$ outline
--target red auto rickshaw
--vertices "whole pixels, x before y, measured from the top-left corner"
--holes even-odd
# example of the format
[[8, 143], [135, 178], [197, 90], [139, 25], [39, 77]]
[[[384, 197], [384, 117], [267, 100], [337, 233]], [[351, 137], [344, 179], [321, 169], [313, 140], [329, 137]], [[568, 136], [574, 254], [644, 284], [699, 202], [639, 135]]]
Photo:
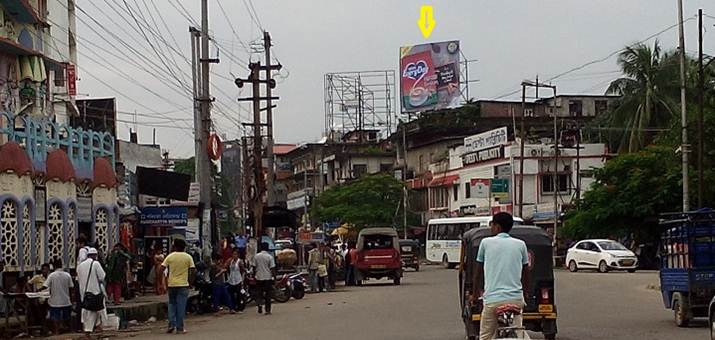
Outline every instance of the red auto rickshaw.
[[391, 278], [395, 285], [400, 285], [402, 274], [402, 265], [398, 235], [394, 228], [367, 228], [360, 231], [357, 243], [356, 282], [359, 286], [366, 280], [370, 278], [381, 279], [384, 277]]

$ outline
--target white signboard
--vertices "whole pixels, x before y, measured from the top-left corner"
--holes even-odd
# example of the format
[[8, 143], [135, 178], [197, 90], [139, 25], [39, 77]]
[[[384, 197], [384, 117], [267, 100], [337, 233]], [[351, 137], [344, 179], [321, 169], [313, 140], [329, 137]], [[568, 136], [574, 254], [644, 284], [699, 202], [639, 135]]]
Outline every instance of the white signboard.
[[473, 153], [482, 150], [496, 147], [508, 144], [508, 138], [507, 127], [503, 127], [464, 138], [464, 150], [463, 154]]

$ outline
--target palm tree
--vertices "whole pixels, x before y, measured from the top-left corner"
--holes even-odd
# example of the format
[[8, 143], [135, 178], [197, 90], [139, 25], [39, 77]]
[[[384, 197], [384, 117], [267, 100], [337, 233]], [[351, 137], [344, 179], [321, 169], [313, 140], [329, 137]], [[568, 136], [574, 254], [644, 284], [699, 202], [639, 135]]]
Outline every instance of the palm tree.
[[619, 152], [634, 152], [640, 150], [651, 142], [655, 134], [653, 129], [668, 127], [678, 102], [677, 96], [678, 80], [678, 61], [676, 53], [661, 53], [661, 49], [657, 40], [652, 48], [642, 43], [627, 47], [618, 55], [618, 64], [622, 69], [624, 77], [614, 80], [606, 91], [606, 94], [620, 95], [621, 97], [616, 107], [609, 114], [607, 118], [612, 126], [624, 128], [618, 147]]

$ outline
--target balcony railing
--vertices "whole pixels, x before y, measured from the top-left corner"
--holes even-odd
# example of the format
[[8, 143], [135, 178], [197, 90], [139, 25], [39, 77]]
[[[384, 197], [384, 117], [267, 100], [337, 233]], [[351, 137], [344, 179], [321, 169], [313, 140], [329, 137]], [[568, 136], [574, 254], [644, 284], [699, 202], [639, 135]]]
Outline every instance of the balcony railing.
[[115, 163], [115, 139], [111, 134], [67, 126], [63, 124], [58, 124], [45, 119], [36, 119], [23, 116], [17, 116], [10, 112], [0, 112], [0, 142], [13, 141], [23, 146], [28, 154], [36, 170], [45, 171], [47, 154], [54, 149], [63, 149], [69, 157], [79, 178], [92, 179], [93, 175], [94, 160], [98, 157], [108, 157], [113, 167]]

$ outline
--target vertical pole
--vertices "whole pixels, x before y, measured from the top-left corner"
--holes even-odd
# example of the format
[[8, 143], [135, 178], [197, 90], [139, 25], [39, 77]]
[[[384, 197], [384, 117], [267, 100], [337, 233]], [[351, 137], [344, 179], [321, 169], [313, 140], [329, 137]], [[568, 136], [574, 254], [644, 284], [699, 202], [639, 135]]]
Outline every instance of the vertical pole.
[[520, 146], [520, 157], [519, 161], [520, 165], [519, 174], [519, 190], [518, 194], [519, 210], [519, 217], [523, 217], [523, 201], [524, 169], [524, 156], [526, 139], [525, 124], [525, 115], [526, 85], [522, 83], [522, 109], [520, 121], [520, 133], [521, 137]]
[[[304, 198], [303, 219], [305, 220], [305, 224], [307, 224], [303, 226], [307, 228], [310, 221], [308, 215], [308, 193], [307, 188], [308, 190], [307, 171], [308, 171], [307, 166], [307, 161], [303, 160], [304, 166], [303, 165], [303, 170]], [[307, 230], [312, 230], [312, 227], [311, 228]]]
[[558, 199], [559, 195], [558, 186], [558, 177], [559, 155], [559, 143], [557, 121], [556, 98], [556, 87], [552, 85], [553, 95], [553, 108], [552, 112], [554, 116], [554, 147], [555, 165], [553, 181], [554, 189], [554, 212], [553, 237], [552, 242], [553, 260], [555, 264], [558, 245], [557, 242], [557, 233], [559, 220]]
[[[266, 85], [266, 92], [267, 114], [266, 118], [267, 130], [267, 147], [266, 151], [267, 163], [267, 205], [271, 206], [275, 205], [274, 176], [274, 162], [273, 147], [274, 143], [273, 134], [272, 109], [272, 85], [268, 82]], [[272, 79], [271, 58], [270, 50], [272, 45], [269, 32], [264, 31], [264, 39], [265, 61], [266, 66], [265, 71], [266, 80], [270, 81]]]
[[255, 196], [253, 200], [253, 210], [255, 237], [260, 241], [263, 234], [262, 222], [263, 206], [264, 183], [262, 161], [262, 131], [260, 109], [260, 84], [259, 80], [260, 66], [260, 61], [255, 63], [250, 64], [251, 71], [250, 76], [250, 82], [252, 83], [253, 99], [253, 122], [254, 136], [253, 140], [254, 172]]
[[[191, 35], [192, 68], [193, 94], [194, 126], [195, 157], [195, 176], [192, 180], [198, 182], [201, 187], [202, 183], [201, 180], [203, 177], [203, 168], [201, 164], [202, 159], [200, 155], [204, 154], [205, 150], [202, 145], [202, 123], [201, 100], [201, 84], [199, 80], [200, 76], [199, 61], [200, 56], [199, 45], [200, 31], [194, 27], [190, 27], [189, 31]], [[205, 235], [203, 215], [200, 215], [201, 225], [198, 229], [199, 233], [199, 238], [205, 246], [204, 234]], [[200, 189], [200, 204], [204, 210], [205, 207], [202, 194], [204, 189]]]
[[407, 155], [406, 132], [406, 124], [401, 122], [400, 126], [402, 130], [402, 141], [403, 153], [402, 151], [403, 159], [403, 170], [402, 174], [403, 184], [403, 222], [404, 238], [407, 239], [407, 220], [408, 198], [408, 190], [406, 185], [407, 173], [408, 169], [407, 162]]
[[[209, 89], [210, 85], [209, 76], [209, 40], [208, 17], [208, 0], [202, 0], [201, 5], [201, 21], [200, 66], [200, 92], [199, 99], [201, 120], [199, 133], [200, 145], [195, 156], [197, 161], [197, 180], [200, 185], [200, 201], [204, 209], [212, 210], [212, 197], [213, 183], [211, 171], [211, 164], [207, 153], [208, 137], [211, 120], [210, 119], [210, 93]], [[204, 221], [202, 226], [203, 234], [202, 241], [205, 247], [211, 245], [215, 238], [213, 223], [213, 219], [209, 216], [209, 221]]]
[[704, 205], [704, 173], [703, 162], [704, 142], [703, 138], [704, 120], [704, 77], [703, 54], [703, 13], [702, 9], [698, 9], [699, 23], [699, 35], [698, 33], [699, 41], [698, 66], [699, 72], [698, 97], [698, 176], [698, 208], [702, 208]]
[[682, 0], [678, 0], [679, 39], [680, 74], [681, 92], [680, 90], [681, 104], [681, 114], [682, 142], [681, 146], [682, 158], [682, 172], [683, 212], [690, 210], [689, 193], [688, 155], [689, 151], [687, 128], [686, 94], [685, 45], [683, 15], [683, 9]]
[[580, 156], [581, 158], [580, 152], [581, 144], [580, 146], [581, 138], [580, 124], [581, 114], [577, 115], [576, 126], [577, 139], [576, 144], [576, 201], [577, 211], [580, 207], [581, 187], [580, 164]]

